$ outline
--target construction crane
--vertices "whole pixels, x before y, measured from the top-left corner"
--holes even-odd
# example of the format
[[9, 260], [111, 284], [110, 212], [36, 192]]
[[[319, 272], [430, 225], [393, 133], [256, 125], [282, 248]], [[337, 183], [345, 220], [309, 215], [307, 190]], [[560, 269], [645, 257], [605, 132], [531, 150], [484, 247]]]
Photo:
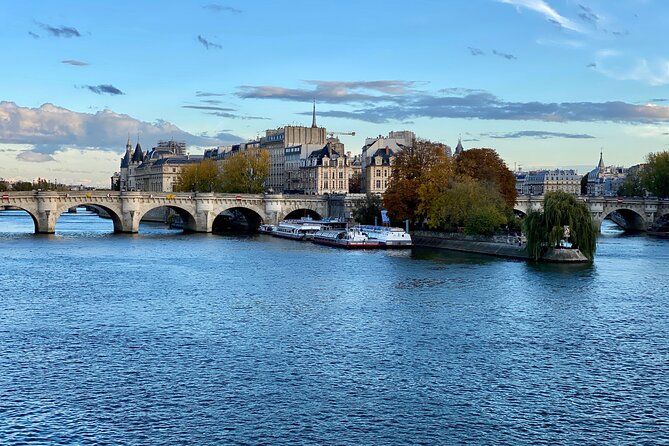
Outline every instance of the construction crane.
[[356, 132], [354, 131], [352, 132], [328, 132], [327, 136], [330, 138], [334, 138], [336, 136], [334, 135], [351, 136], [355, 136], [356, 134]]

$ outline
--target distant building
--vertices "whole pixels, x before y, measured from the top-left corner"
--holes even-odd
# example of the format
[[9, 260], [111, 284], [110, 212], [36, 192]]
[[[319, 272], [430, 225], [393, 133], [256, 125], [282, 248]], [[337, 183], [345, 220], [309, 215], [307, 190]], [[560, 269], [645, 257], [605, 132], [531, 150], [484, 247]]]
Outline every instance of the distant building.
[[300, 189], [306, 194], [312, 195], [333, 194], [345, 194], [349, 192], [349, 181], [353, 171], [351, 158], [347, 155], [340, 153], [329, 144], [326, 144], [323, 148], [312, 152], [307, 158], [301, 161], [301, 165], [299, 170], [300, 180]]
[[[364, 145], [361, 150], [361, 177], [364, 190], [370, 181], [367, 169], [370, 163], [371, 157], [380, 149], [385, 149], [387, 146], [395, 155], [400, 151], [402, 147], [408, 147], [412, 145], [416, 137], [412, 131], [392, 131], [386, 136], [380, 135], [375, 138], [367, 138]], [[367, 193], [367, 190], [362, 191]]]
[[[326, 128], [316, 126], [316, 119], [315, 106], [314, 104], [312, 119], [312, 127], [292, 126], [286, 126], [275, 129], [267, 130], [264, 137], [260, 138], [260, 148], [269, 150], [270, 166], [269, 172], [265, 187], [276, 192], [281, 192], [294, 186], [293, 177], [287, 183], [286, 166], [286, 149], [305, 145], [299, 151], [301, 157], [306, 157], [310, 149], [314, 147], [322, 148], [327, 143], [326, 132]], [[289, 161], [291, 168], [294, 166], [292, 155]], [[292, 151], [287, 154], [293, 155], [298, 152], [292, 152]]]
[[628, 173], [628, 168], [620, 166], [605, 166], [603, 159], [603, 152], [600, 152], [600, 159], [596, 168], [589, 172], [587, 182], [587, 195], [592, 196], [613, 196], [617, 195], [618, 190], [623, 184]]
[[186, 146], [185, 142], [170, 140], [159, 141], [156, 147], [144, 153], [138, 141], [133, 152], [129, 138], [126, 145], [126, 151], [120, 165], [120, 171], [112, 177], [112, 188], [123, 191], [139, 191], [172, 192], [176, 183], [182, 168], [187, 165], [196, 164], [202, 160], [203, 156], [190, 156], [186, 154]]
[[556, 170], [538, 170], [526, 172], [516, 172], [516, 190], [521, 195], [543, 195], [548, 192], [562, 191], [568, 193], [576, 195], [580, 195], [581, 176], [574, 170], [554, 169]]
[[[395, 152], [387, 146], [386, 147], [377, 149], [376, 152], [369, 157], [369, 161], [366, 167], [366, 173], [364, 189], [366, 193], [381, 194], [385, 193], [391, 175], [395, 160]], [[405, 148], [402, 144], [397, 144], [400, 150]]]

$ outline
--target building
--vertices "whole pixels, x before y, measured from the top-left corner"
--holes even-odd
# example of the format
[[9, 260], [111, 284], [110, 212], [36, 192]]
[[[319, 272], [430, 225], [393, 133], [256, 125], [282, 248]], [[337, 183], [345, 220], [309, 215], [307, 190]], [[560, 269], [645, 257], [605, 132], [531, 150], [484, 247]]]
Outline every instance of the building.
[[560, 168], [555, 170], [538, 170], [526, 172], [518, 172], [515, 174], [516, 178], [516, 189], [520, 195], [543, 195], [548, 192], [562, 191], [568, 193], [576, 195], [580, 195], [581, 177], [578, 172], [572, 169], [566, 170]]
[[[372, 155], [368, 157], [368, 163], [366, 167], [366, 172], [364, 188], [366, 193], [381, 194], [385, 193], [392, 171], [395, 160], [395, 153], [388, 145], [384, 148], [379, 148]], [[402, 150], [405, 146], [398, 144], [399, 149]]]
[[197, 164], [202, 160], [203, 156], [191, 156], [186, 153], [186, 143], [181, 141], [167, 140], [159, 141], [157, 146], [144, 153], [138, 141], [133, 152], [129, 137], [126, 146], [126, 151], [120, 165], [120, 171], [112, 176], [112, 188], [123, 191], [139, 191], [170, 192], [174, 191], [174, 186], [177, 181], [182, 168], [187, 165]]
[[302, 160], [299, 171], [300, 179], [300, 185], [299, 189], [305, 194], [315, 195], [330, 194], [345, 194], [349, 192], [349, 181], [353, 173], [352, 161], [349, 155], [340, 153], [331, 144], [327, 144], [319, 150], [313, 151], [307, 158]]
[[368, 192], [366, 185], [371, 181], [367, 171], [372, 156], [376, 154], [378, 150], [388, 148], [393, 154], [397, 154], [402, 148], [411, 146], [416, 137], [412, 131], [391, 131], [387, 136], [379, 135], [375, 138], [367, 138], [364, 145], [361, 150], [361, 181], [364, 189], [363, 192]]
[[[315, 104], [314, 104], [311, 127], [293, 126], [286, 126], [275, 129], [266, 130], [265, 136], [260, 139], [260, 148], [268, 150], [270, 159], [270, 167], [266, 185], [266, 189], [278, 192], [294, 188], [294, 175], [287, 179], [286, 170], [286, 148], [294, 149], [299, 146], [304, 146], [298, 150], [303, 160], [314, 147], [322, 148], [327, 142], [325, 127], [317, 127], [316, 120]], [[294, 169], [294, 156], [290, 156], [289, 169]], [[289, 151], [288, 155], [296, 155], [294, 151]]]
[[605, 166], [603, 159], [603, 152], [600, 152], [600, 159], [597, 167], [588, 173], [587, 186], [587, 195], [592, 196], [616, 196], [618, 190], [623, 184], [628, 173], [628, 169], [621, 166]]

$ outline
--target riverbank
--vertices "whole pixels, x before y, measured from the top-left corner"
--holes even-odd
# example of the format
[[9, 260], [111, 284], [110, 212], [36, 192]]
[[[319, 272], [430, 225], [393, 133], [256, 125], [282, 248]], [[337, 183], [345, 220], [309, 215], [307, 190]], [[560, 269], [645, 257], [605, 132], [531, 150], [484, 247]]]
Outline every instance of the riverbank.
[[[523, 260], [530, 260], [526, 245], [517, 236], [471, 236], [462, 234], [427, 231], [413, 231], [411, 235], [415, 246], [449, 250]], [[548, 251], [540, 260], [545, 262], [566, 263], [583, 263], [589, 260], [577, 249], [553, 249]]]

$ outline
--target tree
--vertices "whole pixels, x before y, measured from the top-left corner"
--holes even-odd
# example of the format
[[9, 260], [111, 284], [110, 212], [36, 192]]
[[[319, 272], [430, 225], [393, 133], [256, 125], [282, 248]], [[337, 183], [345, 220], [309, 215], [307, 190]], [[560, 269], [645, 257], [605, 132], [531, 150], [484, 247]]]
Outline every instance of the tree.
[[216, 161], [210, 159], [206, 159], [198, 163], [183, 167], [178, 177], [177, 182], [174, 187], [175, 191], [180, 192], [220, 192], [222, 189], [222, 176]]
[[646, 194], [643, 184], [641, 175], [638, 169], [630, 169], [627, 174], [623, 183], [618, 190], [617, 193], [618, 196], [627, 197], [644, 197]]
[[415, 140], [410, 147], [403, 149], [396, 155], [388, 187], [384, 195], [384, 205], [388, 209], [390, 217], [395, 220], [410, 220], [413, 225], [423, 221], [424, 215], [420, 208], [419, 188], [425, 181], [425, 176], [432, 168], [439, 169], [448, 164], [448, 159], [444, 145], [422, 140]]
[[12, 184], [12, 190], [17, 191], [31, 191], [35, 188], [31, 182], [23, 181], [18, 181]]
[[364, 199], [358, 200], [355, 207], [352, 212], [352, 215], [355, 221], [361, 224], [372, 224], [376, 223], [380, 220], [381, 211], [383, 208], [383, 201], [380, 195], [372, 194], [367, 193]]
[[647, 162], [641, 173], [643, 184], [649, 193], [658, 197], [665, 198], [669, 197], [669, 151], [662, 151], [664, 152], [651, 153], [647, 155]]
[[361, 173], [360, 171], [356, 171], [351, 177], [349, 181], [349, 193], [360, 193], [362, 190], [362, 178]]
[[[471, 234], [489, 234], [493, 233], [507, 222], [507, 208], [505, 202], [499, 193], [488, 184], [478, 182], [468, 177], [461, 177], [451, 181], [449, 185], [430, 198], [430, 200], [420, 203], [427, 219], [427, 225], [433, 229], [442, 229], [454, 232], [460, 228], [464, 228], [465, 232]], [[422, 188], [422, 192], [428, 189]]]
[[527, 238], [527, 244], [528, 254], [537, 261], [546, 249], [556, 247], [565, 236], [565, 226], [568, 226], [570, 239], [572, 246], [576, 247], [592, 262], [596, 248], [597, 230], [593, 224], [591, 214], [586, 204], [580, 201], [574, 196], [563, 191], [546, 193], [543, 203], [543, 211], [530, 211], [523, 223], [524, 232]]
[[490, 183], [493, 189], [497, 189], [509, 207], [513, 208], [515, 204], [517, 195], [515, 177], [495, 150], [487, 148], [481, 148], [479, 149], [470, 149], [463, 152], [457, 157], [455, 169], [456, 173], [460, 175], [467, 176], [480, 182]]
[[254, 149], [248, 149], [231, 156], [223, 161], [223, 183], [222, 188], [224, 192], [233, 193], [261, 193], [264, 189], [264, 183], [269, 173], [269, 152], [266, 150]]
[[4, 192], [9, 190], [9, 184], [7, 181], [1, 180], [0, 181], [0, 192]]

